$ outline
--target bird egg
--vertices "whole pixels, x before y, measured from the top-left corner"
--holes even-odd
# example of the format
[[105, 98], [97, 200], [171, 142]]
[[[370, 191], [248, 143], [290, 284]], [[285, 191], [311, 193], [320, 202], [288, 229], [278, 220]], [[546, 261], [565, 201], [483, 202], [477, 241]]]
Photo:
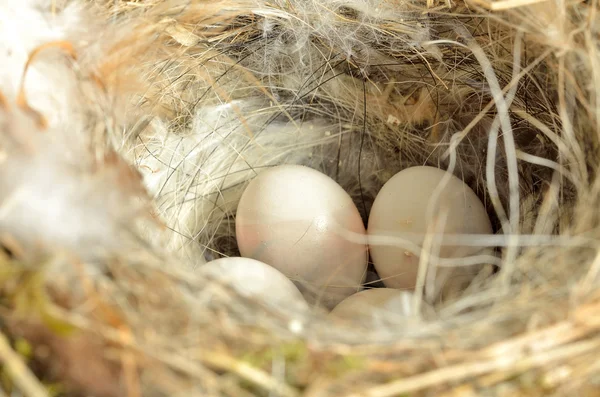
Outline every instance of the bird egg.
[[241, 255], [259, 260], [273, 266], [296, 282], [309, 302], [330, 308], [359, 289], [366, 273], [367, 261], [366, 231], [359, 212], [351, 198], [334, 180], [322, 173], [307, 167], [295, 165], [282, 165], [261, 172], [249, 184], [243, 193], [237, 209], [236, 220], [236, 237]]
[[273, 267], [254, 259], [239, 257], [230, 257], [214, 260], [209, 262], [199, 268], [199, 274], [205, 275], [218, 282], [229, 286], [242, 296], [256, 300], [265, 305], [276, 306], [290, 310], [294, 309], [301, 310], [308, 309], [308, 305], [298, 288], [283, 274]]
[[407, 291], [402, 291], [397, 289], [385, 288], [374, 288], [361, 291], [347, 298], [336, 306], [329, 314], [330, 318], [340, 319], [355, 322], [359, 322], [366, 326], [375, 327], [396, 324], [405, 324], [409, 321], [420, 321], [424, 318], [432, 315], [431, 307], [421, 301], [420, 311], [415, 311], [414, 300], [414, 295]]
[[[445, 243], [449, 236], [458, 235], [492, 234], [492, 226], [483, 204], [474, 192], [461, 180], [443, 170], [433, 167], [421, 166], [406, 169], [396, 174], [382, 187], [373, 204], [368, 221], [368, 230], [371, 258], [377, 272], [387, 287], [402, 289], [412, 289], [416, 286], [421, 251], [414, 252], [396, 242], [385, 241], [386, 237], [395, 237], [409, 241], [419, 248], [423, 246], [426, 236], [435, 231], [436, 238], [432, 239], [431, 252], [442, 258], [460, 258], [479, 253], [486, 248], [479, 246], [469, 246], [463, 243]], [[442, 288], [438, 280], [451, 280], [453, 271], [450, 267], [436, 267], [436, 275], [433, 284], [436, 292], [428, 291], [434, 295]], [[461, 280], [464, 280], [465, 270], [461, 269]], [[477, 274], [472, 270], [471, 278]], [[427, 212], [430, 204], [432, 212]]]

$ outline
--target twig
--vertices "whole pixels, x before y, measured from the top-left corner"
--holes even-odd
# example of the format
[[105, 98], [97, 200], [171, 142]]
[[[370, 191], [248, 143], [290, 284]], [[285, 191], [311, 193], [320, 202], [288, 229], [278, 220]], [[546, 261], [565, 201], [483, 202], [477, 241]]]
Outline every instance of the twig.
[[348, 397], [390, 397], [405, 393], [418, 391], [436, 385], [440, 385], [452, 381], [459, 381], [497, 371], [505, 371], [520, 372], [547, 364], [551, 362], [591, 352], [600, 348], [600, 340], [591, 340], [573, 344], [527, 357], [520, 360], [505, 359], [501, 357], [493, 360], [483, 361], [476, 361], [447, 367], [435, 370], [406, 379], [402, 379], [374, 387], [364, 392], [353, 394]]
[[[127, 397], [142, 397], [140, 382], [138, 372], [138, 367], [134, 353], [128, 350], [124, 350], [121, 355], [121, 359], [123, 371], [123, 376], [125, 380], [127, 393]], [[121, 331], [123, 343], [126, 344], [132, 340], [131, 332], [127, 329], [122, 329]]]
[[489, 10], [494, 11], [498, 11], [512, 9], [516, 8], [521, 7], [529, 6], [545, 2], [548, 0], [506, 0], [500, 1], [478, 0], [469, 0], [474, 4], [481, 6]]
[[248, 364], [226, 355], [215, 352], [206, 353], [202, 351], [200, 360], [206, 363], [207, 365], [226, 370], [269, 391], [271, 391], [282, 397], [296, 397], [300, 395], [296, 390], [285, 383], [276, 379], [267, 373]]
[[198, 361], [191, 361], [161, 348], [156, 348], [151, 350], [145, 349], [132, 338], [128, 340], [123, 340], [121, 333], [114, 329], [97, 324], [93, 325], [83, 317], [66, 311], [58, 307], [51, 307], [50, 310], [53, 315], [67, 321], [80, 328], [94, 331], [107, 340], [121, 344], [123, 347], [133, 349], [163, 362], [173, 368], [201, 379], [205, 372], [199, 362], [220, 370], [227, 370], [241, 378], [276, 394], [282, 397], [299, 397], [299, 392], [284, 382], [276, 379], [267, 373], [223, 353], [202, 351], [196, 352]]

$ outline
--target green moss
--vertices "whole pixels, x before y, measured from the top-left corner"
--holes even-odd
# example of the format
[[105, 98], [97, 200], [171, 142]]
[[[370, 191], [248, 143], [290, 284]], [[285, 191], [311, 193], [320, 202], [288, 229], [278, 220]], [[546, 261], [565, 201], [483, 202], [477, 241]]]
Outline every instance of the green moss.
[[242, 357], [243, 361], [253, 366], [263, 368], [270, 365], [275, 358], [284, 358], [287, 363], [296, 363], [306, 358], [307, 354], [306, 345], [301, 341], [295, 341], [270, 348], [257, 352], [248, 353]]
[[14, 384], [11, 377], [5, 370], [3, 366], [0, 366], [0, 389], [4, 391], [4, 392], [9, 395], [13, 394]]
[[[30, 365], [34, 357], [33, 356], [34, 350], [30, 342], [23, 338], [16, 338], [12, 344], [15, 351], [21, 358], [26, 365]], [[0, 366], [0, 390], [2, 390], [9, 395], [11, 395], [18, 390], [15, 385], [10, 374], [5, 370], [4, 366]], [[40, 380], [46, 389], [48, 396], [53, 397], [58, 397], [64, 395], [66, 390], [60, 383], [44, 382], [42, 379]]]
[[10, 298], [17, 314], [23, 314], [29, 316], [34, 315], [38, 315], [43, 323], [52, 331], [61, 336], [68, 336], [77, 329], [73, 326], [52, 316], [49, 310], [53, 304], [45, 289], [45, 276], [44, 267], [42, 263], [37, 269], [29, 269], [24, 266], [19, 273], [12, 273], [15, 278], [19, 286]]
[[308, 354], [306, 344], [302, 341], [297, 341], [282, 345], [280, 348], [279, 354], [282, 354], [285, 358], [287, 362], [296, 362], [302, 360], [306, 358]]
[[[61, 336], [68, 336], [77, 329], [73, 326], [54, 317], [50, 310], [54, 304], [46, 291], [45, 274], [46, 265], [50, 263], [50, 259], [36, 263], [25, 263], [12, 258], [0, 251], [0, 299], [3, 305], [11, 309], [16, 315], [22, 315], [27, 318], [37, 317], [52, 331]], [[15, 338], [12, 344], [16, 353], [20, 355], [25, 364], [30, 365], [34, 357], [34, 348], [30, 342], [23, 338]], [[16, 386], [3, 366], [0, 366], [0, 388], [10, 395], [16, 390]], [[65, 388], [59, 383], [48, 383], [41, 379], [49, 396], [55, 397], [65, 395]]]
[[46, 389], [50, 397], [58, 397], [63, 395], [66, 393], [66, 389], [59, 383], [47, 383], [49, 384], [45, 384]]
[[20, 354], [26, 362], [32, 358], [33, 354], [33, 348], [31, 344], [26, 340], [23, 338], [17, 338], [14, 343], [14, 347], [16, 352]]
[[338, 357], [332, 360], [326, 365], [326, 369], [329, 374], [334, 377], [338, 377], [352, 371], [357, 371], [365, 368], [366, 364], [364, 358], [357, 356], [347, 355]]

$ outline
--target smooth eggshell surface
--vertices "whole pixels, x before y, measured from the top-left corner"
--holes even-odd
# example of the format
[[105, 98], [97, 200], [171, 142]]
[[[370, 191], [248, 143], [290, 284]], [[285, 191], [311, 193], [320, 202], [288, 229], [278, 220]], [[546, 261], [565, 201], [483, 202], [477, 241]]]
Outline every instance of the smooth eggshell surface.
[[360, 322], [367, 326], [374, 326], [386, 324], [400, 323], [404, 322], [410, 317], [417, 320], [432, 315], [431, 308], [423, 302], [421, 305], [422, 313], [415, 313], [413, 305], [413, 294], [409, 292], [396, 289], [384, 288], [375, 288], [361, 291], [347, 298], [339, 304], [330, 312], [329, 316], [333, 318], [348, 320], [356, 322]]
[[[256, 259], [273, 266], [296, 282], [309, 302], [322, 304], [330, 308], [359, 289], [366, 273], [367, 261], [366, 232], [360, 215], [350, 196], [331, 178], [308, 167], [292, 165], [283, 165], [261, 172], [246, 188], [239, 203], [236, 218], [236, 233], [238, 246], [242, 256]], [[339, 231], [349, 231], [363, 241], [349, 241]]]
[[260, 300], [262, 304], [282, 307], [282, 308], [303, 310], [309, 308], [307, 303], [298, 289], [287, 277], [273, 267], [259, 261], [248, 258], [232, 257], [212, 260], [198, 269], [199, 273], [210, 277], [218, 282], [229, 285], [241, 295], [250, 298]]
[[[422, 247], [426, 232], [434, 225], [427, 224], [427, 209], [436, 189], [447, 172], [437, 168], [422, 166], [405, 169], [392, 177], [382, 188], [375, 199], [369, 216], [368, 229], [371, 257], [377, 272], [387, 287], [403, 289], [413, 289], [416, 283], [420, 256], [412, 253], [401, 247], [377, 244], [376, 236], [388, 236], [404, 238]], [[474, 192], [461, 180], [451, 174], [443, 189], [433, 213], [433, 219], [443, 219], [444, 224], [443, 235], [462, 234], [492, 234], [492, 227], [484, 206]], [[442, 236], [439, 256], [443, 258], [459, 258], [479, 253], [484, 247], [453, 246], [445, 244]], [[438, 273], [445, 279], [453, 279], [446, 273], [454, 271], [447, 267], [438, 269]], [[465, 275], [464, 269], [459, 272]], [[438, 215], [444, 214], [445, 219]], [[436, 284], [436, 289], [442, 287]]]

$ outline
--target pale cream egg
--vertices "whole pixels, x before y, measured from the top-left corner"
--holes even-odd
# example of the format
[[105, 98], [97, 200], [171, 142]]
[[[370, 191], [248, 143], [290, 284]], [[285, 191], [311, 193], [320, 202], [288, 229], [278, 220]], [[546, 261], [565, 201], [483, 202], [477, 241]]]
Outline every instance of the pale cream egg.
[[329, 314], [329, 318], [353, 322], [359, 322], [366, 326], [373, 328], [385, 327], [386, 325], [401, 324], [405, 324], [409, 322], [418, 322], [433, 316], [432, 308], [423, 302], [421, 302], [420, 311], [415, 311], [414, 300], [414, 295], [409, 292], [396, 289], [386, 288], [374, 288], [361, 291], [347, 298], [337, 305]]
[[257, 300], [258, 303], [269, 306], [275, 306], [288, 310], [303, 310], [308, 309], [308, 304], [296, 286], [284, 275], [273, 267], [254, 259], [239, 257], [229, 257], [211, 261], [199, 267], [198, 271], [200, 275], [204, 275], [217, 282], [228, 286], [244, 297]]
[[[438, 238], [431, 239], [432, 253], [442, 258], [461, 258], [485, 251], [485, 247], [469, 246], [463, 242], [445, 243], [451, 235], [492, 234], [492, 226], [483, 204], [477, 196], [462, 180], [438, 168], [422, 166], [406, 169], [396, 174], [382, 187], [373, 204], [368, 221], [368, 231], [371, 257], [377, 272], [387, 287], [402, 289], [413, 289], [416, 284], [419, 267], [420, 252], [412, 252], [406, 247], [391, 244], [385, 241], [386, 237], [405, 239], [419, 248], [423, 246], [427, 232], [436, 231]], [[436, 267], [435, 280], [427, 285], [433, 285], [436, 291], [429, 291], [429, 296], [436, 296], [444, 286], [440, 284], [453, 279], [452, 274], [461, 275], [453, 278], [465, 282], [465, 276], [475, 277], [477, 265], [468, 269], [462, 268], [458, 270], [447, 267]], [[433, 204], [431, 214], [432, 216], [428, 222], [428, 206], [431, 202]]]
[[257, 259], [275, 267], [295, 282], [309, 302], [331, 308], [348, 296], [359, 290], [366, 273], [367, 261], [366, 231], [360, 215], [350, 196], [335, 181], [324, 174], [308, 167], [293, 165], [282, 165], [261, 172], [245, 189], [238, 205], [236, 217], [236, 236], [241, 256]]

